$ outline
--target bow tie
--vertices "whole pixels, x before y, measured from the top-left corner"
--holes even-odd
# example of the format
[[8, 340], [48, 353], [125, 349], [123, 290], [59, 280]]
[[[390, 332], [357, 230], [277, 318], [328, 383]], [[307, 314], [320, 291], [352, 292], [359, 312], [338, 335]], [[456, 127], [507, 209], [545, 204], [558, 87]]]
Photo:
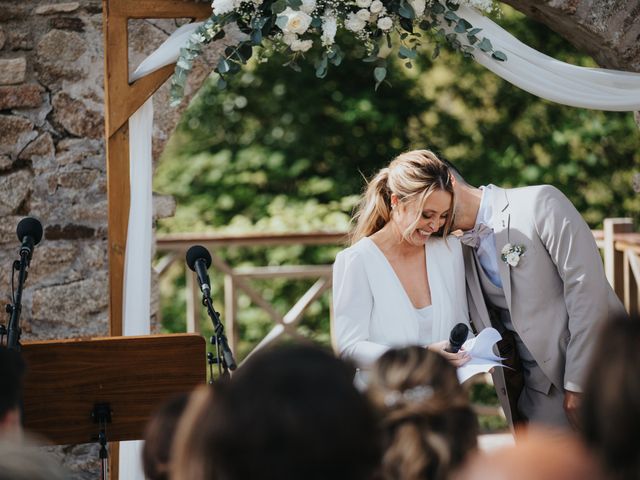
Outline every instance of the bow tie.
[[473, 229], [463, 233], [463, 234], [460, 238], [460, 242], [473, 248], [478, 248], [480, 243], [481, 239], [494, 232], [492, 228], [484, 224], [477, 224]]

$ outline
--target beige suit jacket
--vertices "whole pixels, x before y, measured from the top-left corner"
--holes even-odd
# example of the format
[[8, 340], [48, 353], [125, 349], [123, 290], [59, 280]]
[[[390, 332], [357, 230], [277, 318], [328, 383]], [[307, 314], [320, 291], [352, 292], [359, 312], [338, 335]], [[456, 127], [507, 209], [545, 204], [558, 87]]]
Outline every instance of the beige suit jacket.
[[[543, 185], [512, 189], [494, 188], [493, 200], [494, 230], [500, 277], [514, 327], [545, 375], [556, 388], [562, 391], [568, 382], [581, 386], [601, 322], [615, 315], [624, 315], [624, 308], [606, 280], [601, 257], [589, 227], [568, 199], [555, 187]], [[478, 331], [491, 325], [471, 247], [464, 246], [464, 255], [468, 302], [471, 321]], [[526, 250], [517, 267], [511, 267], [500, 258], [502, 248], [507, 243], [524, 246]], [[511, 416], [501, 369], [496, 369], [494, 380], [499, 398], [509, 421]]]

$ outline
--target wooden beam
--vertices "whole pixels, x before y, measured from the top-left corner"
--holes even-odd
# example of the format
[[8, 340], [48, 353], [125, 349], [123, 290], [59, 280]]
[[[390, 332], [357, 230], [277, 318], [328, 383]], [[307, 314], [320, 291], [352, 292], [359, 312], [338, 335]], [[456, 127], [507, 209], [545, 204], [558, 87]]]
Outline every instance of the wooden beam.
[[128, 124], [126, 124], [106, 141], [107, 159], [108, 228], [109, 282], [110, 299], [109, 304], [109, 336], [122, 336], [123, 326], [123, 297], [125, 256], [130, 202], [129, 155], [129, 137]]
[[150, 18], [186, 18], [201, 19], [209, 17], [212, 13], [211, 8], [211, 2], [201, 2], [197, 3], [193, 1], [185, 0], [109, 0], [113, 14], [133, 19]]

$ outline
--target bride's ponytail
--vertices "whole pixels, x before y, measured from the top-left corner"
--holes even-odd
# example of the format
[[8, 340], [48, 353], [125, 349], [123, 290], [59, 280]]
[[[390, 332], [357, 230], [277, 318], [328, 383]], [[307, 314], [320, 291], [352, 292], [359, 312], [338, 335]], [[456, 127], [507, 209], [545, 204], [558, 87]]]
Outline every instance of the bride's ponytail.
[[391, 210], [391, 192], [388, 186], [389, 172], [389, 168], [383, 168], [378, 173], [367, 185], [366, 189], [354, 217], [356, 225], [351, 235], [351, 244], [355, 243], [362, 238], [369, 236], [381, 229], [390, 220]]

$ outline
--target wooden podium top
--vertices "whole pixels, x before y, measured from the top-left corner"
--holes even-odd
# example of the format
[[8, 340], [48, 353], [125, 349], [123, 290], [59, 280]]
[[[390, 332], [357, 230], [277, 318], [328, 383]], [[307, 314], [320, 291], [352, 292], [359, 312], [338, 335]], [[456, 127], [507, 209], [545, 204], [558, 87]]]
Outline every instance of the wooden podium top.
[[205, 339], [194, 334], [134, 336], [22, 343], [22, 351], [27, 367], [24, 390], [24, 427], [31, 432], [45, 437], [54, 444], [86, 443], [96, 441], [100, 426], [90, 417], [96, 403], [109, 403], [113, 421], [105, 427], [108, 441], [136, 440], [142, 438], [146, 423], [153, 410], [172, 395], [190, 391], [197, 385], [206, 382]]

